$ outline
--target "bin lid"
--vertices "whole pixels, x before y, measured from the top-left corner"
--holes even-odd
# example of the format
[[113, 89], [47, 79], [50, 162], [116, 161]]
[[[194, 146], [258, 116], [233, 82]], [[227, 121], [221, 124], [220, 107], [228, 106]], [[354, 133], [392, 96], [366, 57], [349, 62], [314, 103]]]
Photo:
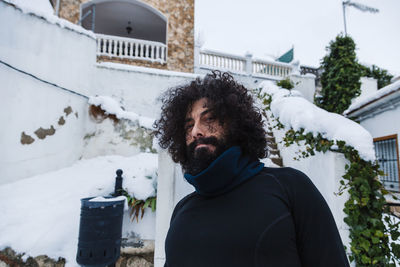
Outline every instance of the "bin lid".
[[124, 204], [126, 197], [122, 196], [114, 197], [110, 197], [106, 196], [106, 197], [101, 196], [99, 197], [93, 197], [85, 198], [81, 199], [81, 203], [82, 207], [94, 208], [105, 207]]

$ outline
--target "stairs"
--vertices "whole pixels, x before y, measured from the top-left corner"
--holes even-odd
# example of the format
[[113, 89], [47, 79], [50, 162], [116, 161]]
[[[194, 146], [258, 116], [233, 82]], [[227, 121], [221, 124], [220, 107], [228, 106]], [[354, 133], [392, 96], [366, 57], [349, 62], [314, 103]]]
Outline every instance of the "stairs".
[[279, 150], [274, 136], [272, 132], [273, 131], [269, 131], [268, 130], [266, 139], [267, 139], [268, 152], [268, 157], [273, 163], [281, 167], [283, 167], [283, 161], [280, 155], [280, 151]]

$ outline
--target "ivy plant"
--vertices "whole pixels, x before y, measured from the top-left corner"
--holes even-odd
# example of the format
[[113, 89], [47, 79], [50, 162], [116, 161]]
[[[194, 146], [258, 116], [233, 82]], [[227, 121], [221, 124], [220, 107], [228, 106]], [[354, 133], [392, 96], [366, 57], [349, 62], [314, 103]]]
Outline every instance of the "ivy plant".
[[338, 35], [334, 41], [331, 41], [329, 45], [326, 49], [328, 53], [323, 59], [321, 66], [323, 70], [321, 77], [321, 81], [322, 89], [320, 95], [315, 98], [316, 105], [330, 112], [341, 114], [350, 106], [352, 99], [360, 94], [360, 79], [362, 72], [355, 53], [356, 46], [352, 38], [348, 36]]

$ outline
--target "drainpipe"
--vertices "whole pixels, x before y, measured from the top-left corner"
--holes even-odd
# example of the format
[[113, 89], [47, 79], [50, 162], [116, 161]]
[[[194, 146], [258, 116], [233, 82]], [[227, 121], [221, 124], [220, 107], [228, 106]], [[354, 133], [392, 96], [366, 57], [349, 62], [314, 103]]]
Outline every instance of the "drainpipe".
[[60, 2], [62, 0], [57, 0], [56, 4], [56, 8], [55, 15], [58, 16], [59, 16]]
[[94, 34], [95, 30], [95, 6], [93, 3], [92, 12], [92, 31]]

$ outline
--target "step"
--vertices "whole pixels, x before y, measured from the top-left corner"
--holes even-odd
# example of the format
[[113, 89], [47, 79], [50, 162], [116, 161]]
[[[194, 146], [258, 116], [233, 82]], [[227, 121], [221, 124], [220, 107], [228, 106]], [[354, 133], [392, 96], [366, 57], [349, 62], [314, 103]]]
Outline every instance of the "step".
[[282, 158], [270, 158], [273, 163], [279, 166], [283, 167], [283, 163]]
[[267, 145], [269, 149], [270, 151], [270, 149], [277, 150], [278, 148], [277, 144], [275, 143], [267, 143]]
[[268, 151], [270, 155], [272, 155], [280, 157], [280, 151], [276, 149], [269, 149]]
[[266, 136], [269, 137], [274, 137], [273, 133], [271, 132], [266, 132]]
[[269, 137], [267, 136], [266, 138], [267, 142], [271, 143], [275, 143], [276, 141], [275, 142], [275, 137]]

